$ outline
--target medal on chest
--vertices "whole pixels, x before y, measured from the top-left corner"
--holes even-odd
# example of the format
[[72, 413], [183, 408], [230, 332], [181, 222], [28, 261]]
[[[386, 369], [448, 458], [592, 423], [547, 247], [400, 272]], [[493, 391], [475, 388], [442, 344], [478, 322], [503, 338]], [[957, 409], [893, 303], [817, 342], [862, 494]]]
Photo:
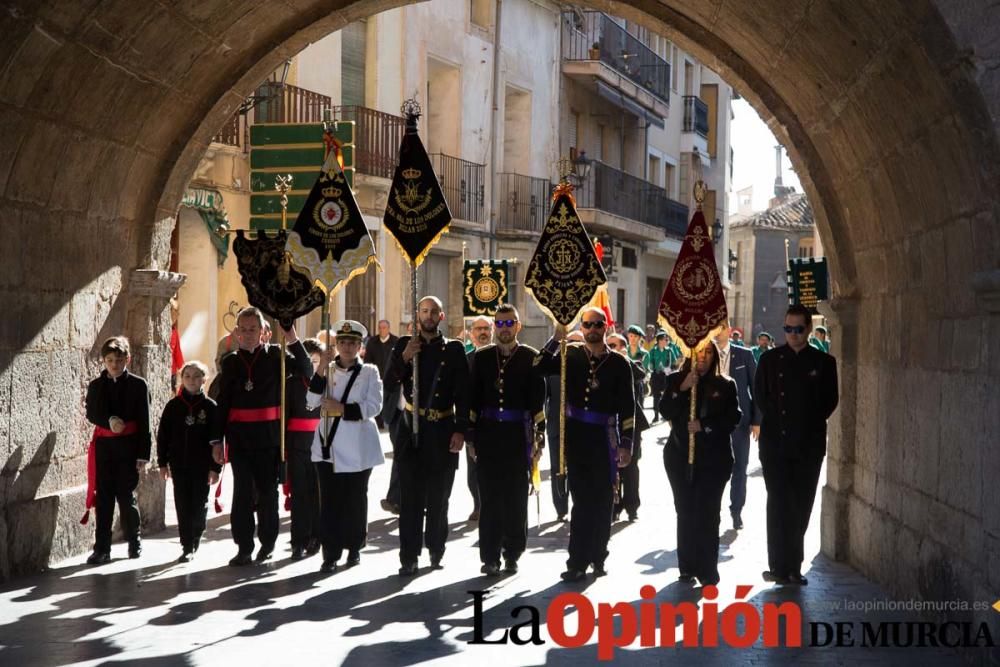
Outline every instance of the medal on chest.
[[186, 416], [185, 420], [185, 424], [189, 426], [193, 426], [194, 425], [196, 421], [194, 416], [190, 414]]
[[244, 386], [245, 391], [249, 392], [253, 390], [254, 386], [253, 381], [248, 379]]

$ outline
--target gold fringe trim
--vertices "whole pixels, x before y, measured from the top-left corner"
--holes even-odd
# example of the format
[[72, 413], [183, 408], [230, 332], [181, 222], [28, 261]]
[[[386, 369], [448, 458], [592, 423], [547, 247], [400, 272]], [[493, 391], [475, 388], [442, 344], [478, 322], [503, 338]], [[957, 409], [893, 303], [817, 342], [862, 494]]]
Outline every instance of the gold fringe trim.
[[664, 329], [679, 348], [684, 357], [691, 357], [696, 353], [704, 348], [713, 341], [716, 336], [725, 328], [726, 323], [724, 318], [722, 323], [711, 329], [707, 336], [700, 341], [693, 349], [687, 346], [674, 328], [668, 322], [661, 312], [657, 314], [657, 323]]
[[560, 182], [554, 190], [551, 200], [553, 203], [561, 196], [566, 195], [572, 204], [574, 209], [576, 208], [576, 201], [573, 194], [574, 189], [573, 185], [567, 182]]
[[[441, 231], [430, 240], [415, 260], [410, 263], [412, 268], [416, 269], [421, 265], [430, 251], [440, 240], [442, 236], [450, 231], [450, 220]], [[383, 226], [390, 237], [392, 238], [403, 257], [409, 259], [409, 254], [405, 249], [402, 244], [392, 231], [383, 223]]]
[[[327, 290], [327, 299], [331, 298], [345, 286], [354, 278], [365, 273], [373, 263], [380, 272], [384, 270], [375, 255], [370, 255], [367, 259], [364, 265], [353, 270], [331, 290]], [[323, 286], [317, 282], [317, 283], [323, 290]]]

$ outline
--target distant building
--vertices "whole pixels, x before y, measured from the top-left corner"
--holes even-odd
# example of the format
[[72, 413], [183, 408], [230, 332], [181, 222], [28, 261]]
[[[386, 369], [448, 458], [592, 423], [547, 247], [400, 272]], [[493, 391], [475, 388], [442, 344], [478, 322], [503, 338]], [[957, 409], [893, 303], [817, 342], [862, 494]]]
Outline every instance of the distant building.
[[813, 211], [805, 194], [784, 191], [773, 199], [768, 210], [747, 216], [737, 213], [729, 219], [730, 249], [735, 257], [735, 269], [729, 294], [729, 307], [733, 326], [741, 328], [748, 340], [753, 340], [760, 331], [768, 331], [779, 342], [783, 341], [780, 331], [788, 301], [785, 246], [788, 241], [788, 257], [813, 257], [815, 252]]

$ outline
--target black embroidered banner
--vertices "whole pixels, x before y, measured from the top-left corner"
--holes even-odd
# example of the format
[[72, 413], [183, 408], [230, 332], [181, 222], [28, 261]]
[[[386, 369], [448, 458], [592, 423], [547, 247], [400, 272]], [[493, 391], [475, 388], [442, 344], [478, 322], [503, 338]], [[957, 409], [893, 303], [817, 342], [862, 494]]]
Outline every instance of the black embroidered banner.
[[508, 289], [508, 265], [506, 260], [465, 261], [463, 273], [463, 316], [468, 317], [473, 317], [481, 315], [493, 315], [500, 304], [507, 301]]
[[525, 287], [542, 309], [559, 324], [568, 325], [574, 321], [582, 309], [588, 305], [599, 287], [608, 281], [596, 253], [594, 246], [577, 214], [570, 186], [561, 185], [556, 188], [553, 206], [528, 267], [525, 280]]
[[266, 314], [274, 318], [286, 329], [290, 328], [295, 319], [310, 312], [324, 303], [325, 296], [323, 290], [315, 286], [309, 276], [293, 266], [286, 255], [286, 233], [280, 230], [273, 238], [263, 231], [257, 232], [257, 239], [246, 238], [244, 230], [239, 230], [233, 244], [242, 283], [246, 289], [249, 303], [259, 308]]

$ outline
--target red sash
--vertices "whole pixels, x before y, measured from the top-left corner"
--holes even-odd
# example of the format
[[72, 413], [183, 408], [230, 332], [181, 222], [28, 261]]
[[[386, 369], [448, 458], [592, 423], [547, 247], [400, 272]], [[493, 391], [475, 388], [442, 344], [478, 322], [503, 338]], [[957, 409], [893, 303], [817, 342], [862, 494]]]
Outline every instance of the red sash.
[[88, 448], [87, 485], [85, 500], [85, 512], [79, 523], [85, 525], [89, 523], [90, 510], [95, 506], [96, 494], [96, 478], [97, 474], [96, 455], [96, 443], [98, 438], [115, 438], [130, 435], [136, 433], [139, 425], [134, 421], [129, 421], [124, 423], [124, 429], [120, 434], [99, 426], [95, 426]]
[[321, 420], [318, 418], [290, 418], [287, 422], [287, 430], [294, 432], [314, 432], [318, 427]]
[[280, 408], [276, 406], [272, 407], [248, 409], [230, 408], [227, 422], [259, 422], [276, 421], [280, 419]]

